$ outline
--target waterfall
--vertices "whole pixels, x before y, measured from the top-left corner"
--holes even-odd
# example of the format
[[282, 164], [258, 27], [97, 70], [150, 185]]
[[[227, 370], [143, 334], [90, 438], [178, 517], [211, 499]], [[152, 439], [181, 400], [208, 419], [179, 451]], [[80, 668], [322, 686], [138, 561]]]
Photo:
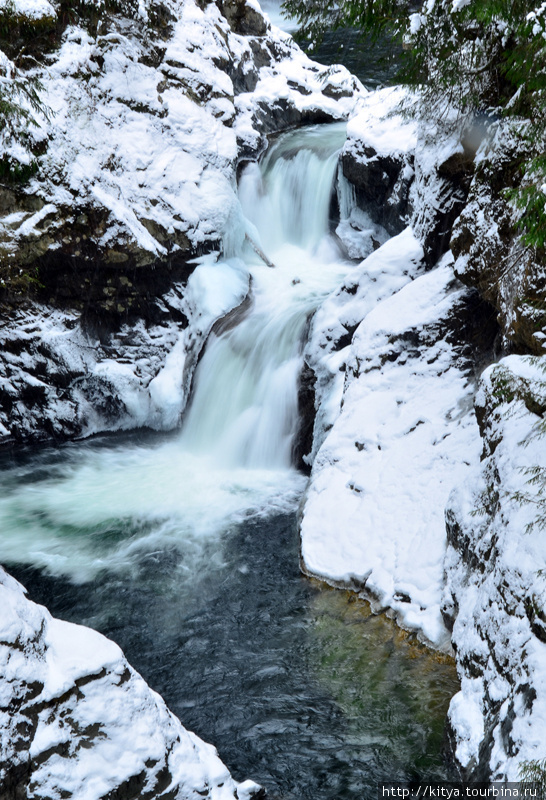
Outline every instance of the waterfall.
[[212, 335], [195, 375], [193, 396], [184, 422], [181, 438], [183, 447], [195, 453], [214, 455], [217, 464], [228, 466], [290, 468], [292, 444], [298, 423], [297, 395], [299, 374], [301, 370], [303, 337], [309, 316], [344, 266], [329, 233], [329, 212], [343, 128], [335, 126], [324, 131], [318, 128], [303, 135], [299, 132], [283, 137], [271, 150], [261, 166], [253, 164], [247, 167], [240, 180], [240, 199], [251, 237], [275, 265], [274, 271], [264, 265], [249, 247], [245, 254], [253, 279], [253, 309], [236, 327], [218, 336]]
[[[192, 394], [181, 431], [171, 438], [139, 443], [134, 435], [129, 442], [77, 443], [61, 451], [42, 451], [28, 466], [0, 475], [0, 524], [4, 532], [0, 545], [0, 561], [27, 563], [78, 581], [90, 580], [103, 570], [138, 574], [142, 564], [166, 554], [178, 561], [185, 576], [203, 574], [215, 559], [221, 562], [220, 538], [227, 529], [251, 518], [293, 511], [307, 480], [291, 465], [291, 450], [298, 423], [297, 395], [307, 321], [324, 297], [340, 283], [351, 264], [341, 258], [335, 238], [330, 235], [328, 215], [338, 153], [346, 135], [342, 124], [293, 132], [278, 138], [261, 166], [250, 165], [240, 180], [241, 213], [234, 218], [229, 247], [239, 247], [237, 269], [251, 274], [252, 303], [222, 331], [211, 334], [194, 376]], [[247, 232], [276, 266], [269, 268], [251, 247], [243, 245], [245, 224]], [[214, 294], [214, 264], [207, 264], [207, 292]], [[226, 269], [232, 262], [218, 265], [218, 282]]]

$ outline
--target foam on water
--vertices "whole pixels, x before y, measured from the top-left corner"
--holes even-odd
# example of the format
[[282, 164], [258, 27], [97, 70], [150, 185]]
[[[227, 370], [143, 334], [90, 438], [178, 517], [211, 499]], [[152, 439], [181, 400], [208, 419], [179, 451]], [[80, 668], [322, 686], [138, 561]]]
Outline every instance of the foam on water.
[[158, 549], [176, 548], [194, 559], [200, 544], [247, 517], [293, 510], [304, 484], [304, 478], [293, 470], [221, 469], [209, 455], [198, 456], [181, 449], [178, 442], [172, 441], [157, 446], [96, 449], [82, 447], [49, 477], [31, 482], [35, 468], [19, 470], [18, 486], [4, 484], [0, 504], [0, 524], [3, 534], [0, 545], [0, 557], [3, 563], [21, 562], [45, 568], [53, 574], [65, 574], [77, 581], [89, 580], [103, 569], [122, 571], [135, 569], [145, 555]]

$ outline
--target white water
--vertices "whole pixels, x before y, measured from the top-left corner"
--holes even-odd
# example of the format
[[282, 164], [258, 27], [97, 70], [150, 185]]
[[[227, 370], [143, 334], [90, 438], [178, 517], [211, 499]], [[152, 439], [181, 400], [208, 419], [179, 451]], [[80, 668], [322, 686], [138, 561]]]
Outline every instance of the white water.
[[348, 268], [328, 230], [328, 213], [338, 151], [344, 140], [344, 126], [337, 125], [284, 135], [272, 149], [261, 169], [251, 166], [241, 179], [240, 198], [250, 234], [276, 266], [269, 269], [249, 246], [243, 255], [252, 278], [252, 307], [239, 324], [219, 336], [212, 335], [195, 375], [193, 396], [180, 433], [169, 441], [155, 446], [67, 447], [67, 457], [52, 470], [44, 453], [36, 464], [2, 474], [0, 509], [0, 562], [26, 562], [81, 581], [91, 578], [104, 568], [111, 570], [137, 569], [141, 559], [173, 547], [182, 557], [182, 567], [194, 571], [203, 557], [203, 543], [219, 537], [226, 529], [251, 515], [265, 515], [294, 508], [306, 481], [291, 465], [291, 451], [298, 420], [297, 405], [298, 376], [302, 366], [302, 349], [307, 322], [323, 297], [337, 285]]
[[219, 337], [212, 336], [196, 373], [194, 396], [183, 427], [181, 440], [184, 448], [200, 455], [212, 455], [219, 466], [290, 469], [292, 445], [298, 422], [297, 396], [298, 378], [302, 365], [303, 338], [308, 320], [320, 301], [342, 277], [347, 268], [328, 232], [330, 200], [343, 126], [333, 126], [325, 132], [320, 129], [286, 135], [271, 151], [261, 168], [256, 165], [249, 166], [240, 181], [239, 196], [252, 238], [275, 264], [275, 269], [268, 268], [249, 247], [246, 254], [252, 277], [253, 309], [237, 326]]

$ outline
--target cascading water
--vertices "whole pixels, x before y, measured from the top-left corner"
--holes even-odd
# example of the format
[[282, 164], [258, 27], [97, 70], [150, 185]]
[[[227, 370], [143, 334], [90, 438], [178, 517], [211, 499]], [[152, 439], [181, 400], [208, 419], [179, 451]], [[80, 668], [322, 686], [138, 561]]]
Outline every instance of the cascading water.
[[344, 126], [333, 126], [325, 133], [318, 128], [314, 133], [295, 133], [283, 138], [270, 152], [261, 168], [252, 164], [242, 176], [239, 192], [242, 206], [252, 238], [275, 264], [273, 271], [259, 260], [250, 246], [245, 253], [252, 275], [253, 309], [237, 326], [219, 336], [212, 335], [195, 376], [195, 392], [183, 426], [182, 445], [194, 452], [213, 455], [218, 465], [269, 468], [290, 468], [293, 438], [298, 424], [297, 391], [302, 362], [303, 337], [308, 320], [320, 300], [336, 283], [348, 268], [329, 233], [329, 211], [339, 149], [344, 137]]
[[0, 560], [29, 562], [78, 580], [85, 580], [105, 568], [121, 571], [136, 568], [144, 556], [164, 546], [175, 547], [189, 570], [208, 539], [219, 536], [231, 525], [251, 515], [266, 515], [293, 508], [306, 481], [291, 465], [291, 448], [298, 421], [297, 396], [304, 333], [309, 317], [324, 295], [335, 286], [347, 268], [328, 232], [328, 214], [338, 152], [345, 135], [343, 124], [288, 134], [273, 146], [261, 168], [252, 165], [242, 177], [240, 190], [242, 209], [251, 238], [276, 264], [271, 270], [248, 245], [233, 264], [251, 275], [252, 305], [236, 326], [211, 336], [194, 377], [192, 398], [179, 436], [153, 447], [68, 448], [68, 457], [53, 477], [28, 485], [29, 476], [24, 470], [0, 502], [0, 522], [9, 534], [0, 541]]
[[250, 238], [276, 267], [268, 267], [249, 244], [232, 264], [251, 275], [252, 301], [233, 326], [212, 334], [194, 377], [194, 387], [181, 432], [166, 439], [136, 433], [116, 442], [99, 440], [38, 453], [0, 471], [0, 559], [28, 588], [31, 596], [59, 616], [96, 627], [120, 643], [131, 662], [191, 729], [216, 746], [237, 779], [251, 777], [265, 784], [274, 800], [351, 800], [376, 796], [376, 781], [422, 777], [437, 781], [444, 778], [439, 751], [447, 702], [456, 689], [454, 669], [408, 643], [390, 621], [369, 616], [364, 605], [311, 584], [299, 574], [295, 511], [306, 481], [291, 465], [292, 438], [297, 425], [297, 392], [307, 322], [322, 298], [337, 285], [348, 267], [329, 232], [329, 205], [343, 125], [286, 134], [272, 147], [260, 169], [252, 164], [241, 177], [240, 196]]

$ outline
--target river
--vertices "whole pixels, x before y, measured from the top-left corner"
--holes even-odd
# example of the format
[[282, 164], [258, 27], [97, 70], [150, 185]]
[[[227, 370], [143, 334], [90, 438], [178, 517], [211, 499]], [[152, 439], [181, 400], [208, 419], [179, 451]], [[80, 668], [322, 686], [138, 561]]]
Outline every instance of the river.
[[446, 779], [440, 751], [447, 704], [458, 687], [452, 660], [429, 651], [384, 616], [372, 616], [365, 601], [303, 578], [299, 571], [299, 547], [296, 514], [307, 480], [293, 465], [293, 444], [298, 425], [298, 381], [309, 320], [322, 299], [337, 286], [350, 267], [331, 232], [331, 195], [345, 130], [342, 124], [287, 133], [277, 139], [260, 166], [250, 165], [241, 177], [239, 192], [248, 232], [275, 266], [269, 268], [250, 247], [232, 255], [233, 268], [249, 270], [252, 280], [252, 303], [234, 324], [212, 334], [196, 371], [191, 399], [180, 430], [168, 436], [139, 432], [4, 456], [0, 476], [0, 561], [28, 587], [30, 595], [58, 616], [95, 627], [119, 643], [132, 663], [188, 727], [218, 748], [220, 755], [237, 779], [250, 777], [266, 786], [271, 797], [286, 800], [355, 800], [375, 796], [377, 780]]
[[[325, 31], [321, 43], [316, 47], [312, 47], [308, 41], [299, 43], [312, 59], [326, 66], [336, 63], [342, 64], [361, 80], [366, 88], [372, 89], [395, 84], [404, 50], [396, 38], [386, 33], [378, 39], [362, 35], [357, 28], [342, 28], [334, 31]], [[281, 2], [277, 0], [262, 0], [262, 7], [274, 25], [291, 34], [297, 34], [297, 21], [284, 15]]]

